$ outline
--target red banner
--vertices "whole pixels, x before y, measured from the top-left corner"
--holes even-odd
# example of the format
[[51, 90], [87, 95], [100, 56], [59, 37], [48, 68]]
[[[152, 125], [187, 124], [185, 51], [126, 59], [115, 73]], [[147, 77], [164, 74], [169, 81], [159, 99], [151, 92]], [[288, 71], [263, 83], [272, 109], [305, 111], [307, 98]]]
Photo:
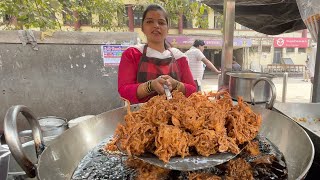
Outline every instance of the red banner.
[[294, 47], [303, 48], [307, 48], [308, 46], [308, 38], [274, 38], [274, 47], [279, 48], [296, 48]]

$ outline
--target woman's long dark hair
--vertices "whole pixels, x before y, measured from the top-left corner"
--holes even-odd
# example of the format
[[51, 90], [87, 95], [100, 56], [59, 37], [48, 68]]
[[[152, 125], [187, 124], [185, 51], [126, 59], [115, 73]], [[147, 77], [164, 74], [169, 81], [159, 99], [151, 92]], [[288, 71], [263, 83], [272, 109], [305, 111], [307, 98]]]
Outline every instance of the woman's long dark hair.
[[[150, 4], [150, 6], [149, 4], [145, 10], [144, 9], [142, 20], [141, 27], [143, 30], [143, 23], [145, 19], [146, 15], [149, 11], [156, 11], [158, 10], [163, 12], [164, 14], [165, 19], [167, 24], [169, 24], [168, 19], [168, 15], [166, 11], [161, 5], [155, 4]], [[170, 48], [170, 45], [169, 47], [166, 40], [164, 40], [164, 44], [165, 48], [166, 49]]]

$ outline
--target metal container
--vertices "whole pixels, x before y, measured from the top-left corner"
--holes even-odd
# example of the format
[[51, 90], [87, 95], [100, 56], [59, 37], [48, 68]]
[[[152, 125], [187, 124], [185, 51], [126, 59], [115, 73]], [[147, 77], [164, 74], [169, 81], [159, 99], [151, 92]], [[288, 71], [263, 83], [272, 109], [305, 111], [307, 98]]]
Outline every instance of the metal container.
[[[35, 178], [28, 178], [25, 171], [21, 168], [13, 156], [13, 154], [9, 151], [9, 147], [5, 145], [3, 145], [3, 149], [6, 149], [6, 152], [1, 154], [0, 155], [0, 159], [7, 157], [8, 170], [7, 171], [7, 179], [37, 179]], [[37, 162], [37, 158], [35, 150], [35, 144], [33, 140], [31, 141], [29, 141], [22, 144], [23, 151], [32, 162], [35, 163]], [[47, 145], [51, 144], [49, 143], [56, 137], [50, 136], [52, 137], [44, 137], [44, 141], [46, 144]], [[2, 166], [1, 169], [3, 168]]]
[[260, 79], [267, 79], [271, 81], [269, 82], [265, 80], [255, 85], [254, 91], [255, 97], [255, 102], [258, 103], [262, 103], [267, 102], [269, 98], [271, 98], [271, 87], [273, 83], [271, 85], [272, 79], [276, 77], [275, 76], [271, 74], [264, 73], [246, 72], [230, 72], [226, 74], [230, 76], [229, 81], [229, 92], [231, 96], [234, 100], [238, 98], [238, 96], [242, 96], [245, 102], [252, 102], [251, 97], [251, 89], [256, 81]]
[[68, 129], [68, 124], [66, 119], [64, 118], [53, 116], [47, 116], [45, 117], [41, 117], [38, 119], [41, 129], [42, 133], [44, 137], [55, 136], [57, 136], [61, 134], [66, 130]]
[[[64, 118], [53, 116], [47, 116], [38, 118], [38, 119], [43, 137], [55, 137], [61, 134], [66, 130], [68, 129], [68, 124], [66, 119]], [[20, 140], [23, 143], [34, 140], [33, 139], [32, 136], [32, 131], [30, 130], [26, 130], [19, 132]]]
[[0, 179], [2, 180], [6, 180], [7, 178], [8, 171], [9, 167], [9, 164], [10, 156], [6, 155], [6, 153], [10, 152], [8, 148], [4, 148], [1, 144], [0, 147]]
[[[11, 107], [7, 112], [4, 123], [5, 137], [12, 137], [6, 139], [13, 156], [29, 177], [33, 177], [37, 176], [38, 179], [70, 179], [74, 171], [83, 157], [94, 147], [107, 138], [113, 135], [116, 128], [119, 123], [124, 122], [124, 117], [127, 113], [127, 107], [123, 107], [100, 114], [68, 130], [64, 133], [51, 141], [50, 145], [46, 145], [42, 137], [39, 124], [34, 118], [33, 114], [27, 107], [19, 105]], [[314, 156], [314, 147], [309, 137], [304, 130], [290, 119], [280, 114], [257, 106], [253, 106], [254, 112], [261, 114], [263, 121], [260, 133], [274, 143], [284, 155], [288, 169], [288, 179], [302, 179], [307, 173], [312, 163]], [[18, 134], [15, 129], [18, 115], [21, 112], [27, 118], [33, 130], [33, 136], [35, 140], [36, 153], [38, 157], [37, 165], [33, 162], [23, 153], [21, 144], [19, 143]], [[139, 105], [132, 105], [131, 108], [132, 111], [139, 109]]]

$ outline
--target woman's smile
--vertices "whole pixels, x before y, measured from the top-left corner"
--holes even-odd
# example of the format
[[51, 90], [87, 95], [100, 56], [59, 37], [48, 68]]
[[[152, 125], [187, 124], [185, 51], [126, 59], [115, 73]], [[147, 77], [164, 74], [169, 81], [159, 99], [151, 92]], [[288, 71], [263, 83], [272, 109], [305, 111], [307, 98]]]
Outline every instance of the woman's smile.
[[152, 31], [152, 34], [157, 35], [161, 35], [161, 32], [160, 32], [156, 30], [157, 31]]

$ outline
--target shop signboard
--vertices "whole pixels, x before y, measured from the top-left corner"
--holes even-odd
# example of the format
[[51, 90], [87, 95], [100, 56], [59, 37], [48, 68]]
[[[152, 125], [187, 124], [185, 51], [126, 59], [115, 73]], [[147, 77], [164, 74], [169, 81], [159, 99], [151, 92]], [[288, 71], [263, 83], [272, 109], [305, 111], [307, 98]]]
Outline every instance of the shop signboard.
[[[204, 40], [204, 41], [206, 45], [204, 46], [213, 47], [222, 47], [223, 45], [223, 41], [222, 39], [206, 37], [190, 36], [168, 36], [167, 39], [167, 41], [173, 45], [174, 47], [185, 46], [192, 46], [194, 41], [197, 39], [199, 39]], [[243, 38], [234, 38], [233, 42], [233, 46], [238, 47], [251, 47], [252, 45], [252, 41], [251, 39]]]
[[281, 37], [277, 37], [279, 38], [274, 38], [274, 42], [273, 44], [275, 48], [307, 48], [309, 44], [308, 43], [308, 38], [293, 38]]

